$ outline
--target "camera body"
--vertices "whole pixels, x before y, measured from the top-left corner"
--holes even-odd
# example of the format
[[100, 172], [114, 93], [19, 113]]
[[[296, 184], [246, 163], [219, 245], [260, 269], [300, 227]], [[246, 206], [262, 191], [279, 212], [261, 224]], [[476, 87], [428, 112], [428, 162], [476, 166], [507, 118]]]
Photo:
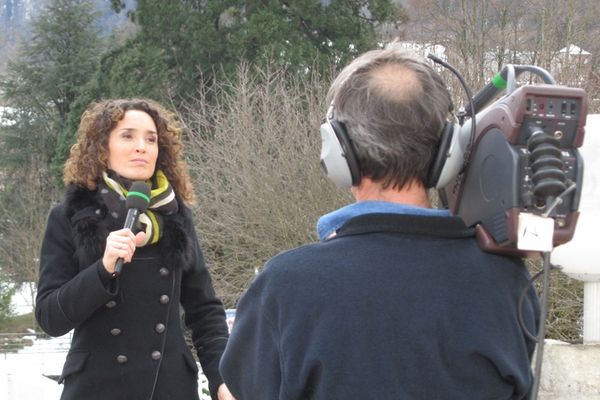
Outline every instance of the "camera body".
[[[517, 248], [519, 215], [525, 213], [548, 217], [555, 220], [551, 243], [555, 246], [568, 242], [573, 237], [577, 221], [583, 174], [583, 160], [578, 149], [582, 144], [587, 113], [587, 98], [584, 90], [551, 84], [537, 85], [523, 85], [479, 111], [459, 129], [459, 147], [465, 149], [467, 140], [471, 140], [471, 146], [465, 166], [455, 179], [439, 190], [440, 197], [444, 206], [463, 219], [466, 225], [475, 227], [479, 244], [484, 251], [521, 256], [532, 256], [540, 253]], [[476, 125], [474, 138], [470, 138], [473, 118]], [[557, 200], [557, 205], [550, 210], [550, 203]], [[567, 187], [571, 187], [569, 193], [565, 195]]]

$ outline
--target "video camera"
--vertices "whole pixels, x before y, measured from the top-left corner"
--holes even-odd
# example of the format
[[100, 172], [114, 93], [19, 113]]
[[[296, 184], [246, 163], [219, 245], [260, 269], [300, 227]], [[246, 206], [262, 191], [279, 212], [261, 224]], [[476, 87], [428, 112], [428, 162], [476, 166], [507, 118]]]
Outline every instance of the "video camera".
[[[573, 237], [577, 221], [583, 174], [583, 160], [577, 148], [582, 145], [587, 112], [587, 98], [584, 90], [557, 85], [550, 74], [539, 67], [523, 65], [506, 65], [489, 84], [473, 97], [473, 101], [465, 111], [466, 116], [471, 116], [462, 126], [456, 125], [453, 142], [447, 154], [448, 170], [444, 171], [447, 176], [443, 187], [438, 186], [440, 197], [444, 206], [463, 219], [466, 225], [475, 227], [479, 245], [486, 251], [521, 256], [539, 255], [538, 249], [519, 245], [522, 235], [542, 235], [535, 225], [523, 228], [522, 216], [530, 215], [552, 220], [550, 230], [552, 247], [568, 242]], [[527, 71], [541, 77], [545, 84], [517, 86], [517, 76]], [[491, 100], [505, 88], [507, 93], [490, 104]]]

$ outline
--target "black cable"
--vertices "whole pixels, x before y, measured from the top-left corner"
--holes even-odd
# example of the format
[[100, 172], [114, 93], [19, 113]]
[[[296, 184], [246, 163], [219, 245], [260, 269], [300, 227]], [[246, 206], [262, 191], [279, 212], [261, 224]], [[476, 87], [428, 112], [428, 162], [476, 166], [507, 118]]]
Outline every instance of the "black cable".
[[534, 373], [534, 380], [532, 388], [530, 400], [536, 400], [538, 394], [541, 376], [544, 342], [546, 330], [547, 305], [548, 301], [549, 279], [551, 266], [550, 261], [550, 252], [543, 252], [543, 275], [541, 299], [540, 312], [540, 318], [538, 330], [536, 355]]
[[549, 217], [549, 216], [556, 207], [557, 206], [563, 202], [563, 198], [568, 194], [577, 188], [576, 184], [572, 182], [571, 181], [569, 187], [565, 190], [558, 196], [556, 198], [547, 208], [547, 212], [546, 210], [542, 215], [544, 217]]
[[[472, 92], [463, 77], [457, 69], [448, 63], [442, 60], [438, 57], [430, 53], [427, 57], [446, 68], [450, 70], [459, 80], [467, 96], [469, 105], [473, 111], [474, 109], [474, 104], [473, 99]], [[461, 173], [466, 169], [470, 156], [475, 139], [476, 131], [476, 117], [471, 117], [470, 137], [469, 142], [465, 151], [463, 162], [460, 172]]]
[[[541, 375], [541, 371], [543, 355], [543, 351], [546, 327], [547, 307], [549, 284], [549, 277], [551, 269], [555, 268], [550, 262], [550, 252], [543, 252], [543, 269], [530, 278], [528, 285], [523, 289], [519, 297], [518, 304], [518, 317], [519, 323], [523, 331], [529, 340], [537, 343], [537, 350], [534, 368], [534, 381], [531, 388], [529, 400], [533, 400], [537, 399]], [[543, 276], [542, 288], [540, 306], [540, 319], [538, 325], [538, 335], [531, 334], [524, 321], [522, 308], [525, 295], [532, 285], [541, 276]]]
[[531, 341], [536, 342], [538, 341], [538, 337], [530, 332], [525, 323], [523, 315], [523, 301], [525, 296], [528, 291], [533, 285], [536, 280], [542, 275], [544, 271], [542, 270], [537, 273], [532, 277], [529, 280], [528, 284], [522, 290], [518, 300], [518, 317], [519, 323], [521, 327], [525, 334]]

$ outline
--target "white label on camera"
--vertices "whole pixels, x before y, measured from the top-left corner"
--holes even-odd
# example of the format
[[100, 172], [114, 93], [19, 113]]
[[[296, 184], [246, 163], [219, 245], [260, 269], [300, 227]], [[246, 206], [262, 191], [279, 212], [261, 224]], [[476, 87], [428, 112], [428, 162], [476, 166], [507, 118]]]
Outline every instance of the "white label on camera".
[[518, 238], [517, 247], [522, 250], [539, 251], [552, 251], [553, 247], [554, 219], [543, 217], [534, 214], [526, 213], [520, 213], [518, 221]]

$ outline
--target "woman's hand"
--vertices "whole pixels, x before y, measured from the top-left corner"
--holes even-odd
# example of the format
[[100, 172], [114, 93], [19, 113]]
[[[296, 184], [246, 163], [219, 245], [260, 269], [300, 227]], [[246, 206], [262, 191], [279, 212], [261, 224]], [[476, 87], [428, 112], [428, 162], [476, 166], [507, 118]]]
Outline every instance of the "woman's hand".
[[217, 393], [217, 396], [218, 400], [235, 400], [235, 399], [228, 389], [226, 385], [224, 383], [219, 386]]
[[107, 237], [105, 250], [102, 260], [104, 267], [110, 274], [114, 273], [116, 261], [121, 257], [126, 263], [130, 263], [137, 245], [143, 243], [145, 236], [145, 232], [140, 232], [135, 236], [130, 229], [123, 228], [123, 229], [111, 232]]

